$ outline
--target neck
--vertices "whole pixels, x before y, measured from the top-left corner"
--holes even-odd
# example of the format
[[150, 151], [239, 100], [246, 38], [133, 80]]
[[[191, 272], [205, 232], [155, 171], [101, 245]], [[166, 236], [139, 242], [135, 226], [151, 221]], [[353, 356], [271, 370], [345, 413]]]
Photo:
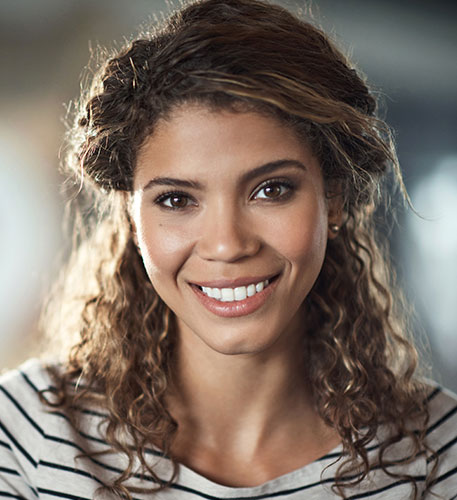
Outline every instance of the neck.
[[209, 446], [239, 449], [240, 442], [254, 454], [264, 446], [267, 441], [274, 439], [276, 430], [282, 435], [306, 422], [309, 428], [314, 429], [320, 420], [313, 408], [304, 368], [302, 339], [297, 336], [284, 338], [280, 344], [261, 353], [229, 355], [219, 353], [210, 348], [193, 334], [181, 339], [177, 347], [173, 389], [169, 399], [170, 412], [178, 422], [181, 435], [199, 436]]
[[189, 331], [179, 330], [174, 369], [174, 378], [167, 402], [170, 413], [178, 423], [178, 429], [170, 452], [176, 461], [217, 482], [229, 486], [255, 486], [296, 469], [324, 455], [340, 442], [340, 436], [332, 429], [327, 427], [314, 409], [309, 385], [305, 373], [303, 336], [296, 327], [280, 337], [274, 345], [263, 350], [248, 354], [223, 354], [205, 344], [201, 338]]

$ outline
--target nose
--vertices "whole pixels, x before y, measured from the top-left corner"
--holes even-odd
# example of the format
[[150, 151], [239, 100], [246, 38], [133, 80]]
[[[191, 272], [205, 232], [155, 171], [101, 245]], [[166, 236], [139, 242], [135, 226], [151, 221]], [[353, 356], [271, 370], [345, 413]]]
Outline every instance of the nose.
[[241, 209], [220, 202], [217, 207], [207, 207], [201, 223], [199, 240], [197, 246], [197, 250], [200, 257], [206, 260], [230, 262], [234, 262], [247, 257], [254, 256], [259, 250], [261, 246], [261, 241], [258, 235], [258, 229], [248, 218]]

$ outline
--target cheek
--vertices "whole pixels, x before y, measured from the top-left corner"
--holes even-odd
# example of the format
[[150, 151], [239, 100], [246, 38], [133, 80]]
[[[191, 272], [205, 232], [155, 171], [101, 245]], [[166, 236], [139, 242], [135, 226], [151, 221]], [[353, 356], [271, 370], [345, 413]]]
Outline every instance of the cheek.
[[184, 226], [173, 226], [160, 222], [153, 217], [142, 214], [137, 225], [138, 237], [138, 243], [146, 270], [153, 285], [157, 288], [163, 280], [174, 279], [182, 265], [186, 260], [192, 247], [192, 241], [190, 236]]
[[309, 265], [314, 264], [318, 266], [322, 264], [324, 258], [327, 240], [327, 218], [325, 210], [318, 204], [316, 205], [303, 207], [290, 213], [275, 224], [270, 233], [270, 240], [274, 239], [277, 251], [283, 255], [291, 263], [300, 265], [304, 264]]

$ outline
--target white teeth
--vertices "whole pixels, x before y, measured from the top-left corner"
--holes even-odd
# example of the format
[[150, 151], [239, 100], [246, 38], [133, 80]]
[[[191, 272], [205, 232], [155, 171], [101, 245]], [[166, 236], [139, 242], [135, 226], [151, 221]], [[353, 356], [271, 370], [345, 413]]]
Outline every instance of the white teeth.
[[243, 300], [247, 298], [247, 291], [245, 286], [241, 286], [243, 287], [238, 287], [234, 289], [234, 299], [238, 301]]
[[261, 291], [269, 284], [269, 280], [265, 280], [256, 284], [251, 284], [247, 286], [243, 286], [234, 288], [219, 288], [201, 287], [202, 291], [209, 297], [214, 298], [223, 302], [229, 302], [245, 300], [248, 297], [250, 297]]
[[222, 288], [221, 291], [221, 301], [226, 302], [234, 301], [234, 290], [231, 288]]

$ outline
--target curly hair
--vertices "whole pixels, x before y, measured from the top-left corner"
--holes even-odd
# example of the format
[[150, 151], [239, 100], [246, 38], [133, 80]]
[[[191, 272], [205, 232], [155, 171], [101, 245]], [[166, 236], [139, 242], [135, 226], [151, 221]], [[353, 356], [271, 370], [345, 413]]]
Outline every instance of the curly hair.
[[[60, 398], [51, 404], [69, 411], [81, 402], [95, 402], [107, 411], [106, 439], [113, 451], [125, 454], [129, 465], [108, 488], [127, 499], [135, 489], [127, 485], [137, 464], [157, 482], [157, 489], [166, 488], [175, 478], [177, 464], [169, 481], [158, 477], [145, 454], [152, 444], [173, 459], [170, 449], [178, 427], [164, 401], [170, 384], [175, 332], [174, 316], [150, 283], [133, 238], [127, 207], [138, 152], [146, 138], [153, 134], [157, 124], [181, 103], [201, 103], [213, 110], [256, 111], [286, 123], [311, 146], [321, 168], [329, 197], [337, 189], [343, 200], [345, 219], [338, 237], [329, 241], [321, 274], [303, 305], [307, 313], [306, 337], [309, 361], [308, 368], [316, 410], [341, 436], [345, 453], [333, 489], [344, 499], [346, 489], [361, 482], [375, 466], [392, 475], [387, 450], [402, 438], [410, 438], [413, 452], [400, 463], [408, 463], [429, 450], [424, 438], [427, 423], [426, 388], [417, 376], [418, 356], [410, 338], [404, 303], [396, 290], [393, 270], [375, 227], [378, 206], [387, 201], [387, 184], [393, 180], [407, 199], [389, 127], [377, 117], [377, 101], [357, 71], [323, 31], [278, 6], [255, 0], [201, 0], [181, 7], [152, 32], [145, 33], [107, 61], [99, 71], [90, 90], [84, 93], [69, 135], [65, 166], [71, 175], [70, 187], [76, 188], [73, 251], [58, 288], [46, 310], [44, 327], [50, 332], [60, 331], [69, 342], [63, 371], [55, 376]], [[376, 464], [368, 460], [367, 446], [382, 425], [391, 426], [390, 438], [380, 446]], [[69, 381], [84, 379], [86, 385], [76, 393], [67, 390]], [[415, 477], [400, 476], [412, 483], [418, 496]]]

